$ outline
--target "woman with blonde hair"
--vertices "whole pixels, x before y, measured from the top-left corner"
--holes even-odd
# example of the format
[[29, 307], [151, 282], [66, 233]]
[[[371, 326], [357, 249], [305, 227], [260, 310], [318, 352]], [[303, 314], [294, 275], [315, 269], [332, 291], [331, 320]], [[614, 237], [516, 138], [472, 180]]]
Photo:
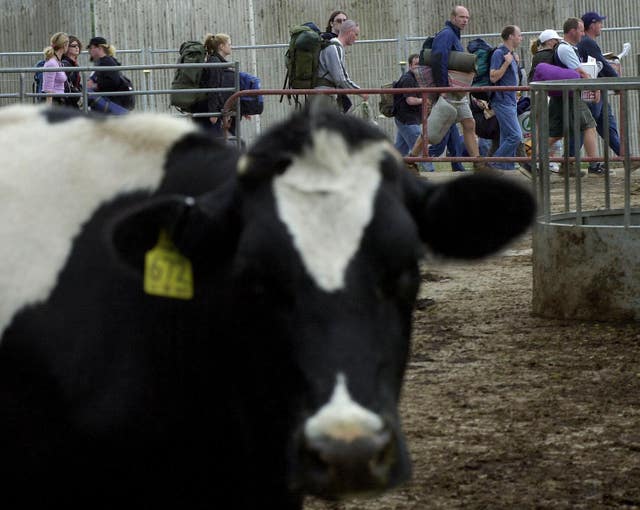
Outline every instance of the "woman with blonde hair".
[[[119, 70], [112, 71], [96, 72], [92, 74], [87, 82], [87, 89], [101, 92], [113, 92], [130, 90], [130, 85]], [[88, 50], [91, 60], [96, 67], [113, 67], [121, 65], [115, 57], [116, 52], [115, 47], [109, 44], [104, 37], [97, 36], [92, 38], [88, 44]], [[107, 96], [109, 101], [128, 110], [132, 109], [134, 105], [133, 96], [125, 95], [118, 96]]]
[[[44, 68], [62, 68], [61, 59], [68, 49], [69, 41], [69, 36], [63, 32], [58, 32], [53, 35], [50, 40], [50, 46], [44, 49], [45, 63]], [[67, 80], [66, 72], [60, 71], [58, 72], [43, 72], [42, 93], [57, 93], [61, 94], [65, 92], [65, 84]], [[51, 104], [55, 103], [59, 104], [63, 104], [63, 98], [54, 98], [50, 96], [46, 98], [46, 103]]]
[[[210, 34], [205, 35], [204, 46], [207, 54], [206, 63], [226, 63], [232, 52], [231, 37], [226, 33]], [[202, 86], [208, 88], [234, 87], [235, 80], [232, 68], [209, 68], [203, 73]], [[213, 113], [221, 112], [225, 102], [232, 93], [208, 92], [206, 100], [195, 105], [193, 113], [202, 113], [206, 112]], [[195, 122], [217, 137], [222, 137], [222, 117], [214, 116], [210, 117], [194, 117]]]

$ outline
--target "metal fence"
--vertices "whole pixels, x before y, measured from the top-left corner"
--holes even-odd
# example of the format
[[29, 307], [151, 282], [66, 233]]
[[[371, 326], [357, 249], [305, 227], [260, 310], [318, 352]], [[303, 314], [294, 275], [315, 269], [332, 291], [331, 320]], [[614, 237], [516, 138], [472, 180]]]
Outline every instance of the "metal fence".
[[[563, 207], [560, 211], [552, 211], [550, 176], [548, 170], [550, 161], [562, 162], [568, 170], [570, 163], [579, 169], [581, 162], [603, 161], [609, 169], [614, 161], [622, 164], [624, 173], [624, 202], [622, 206], [625, 228], [630, 225], [631, 211], [631, 171], [640, 159], [638, 152], [631, 146], [632, 120], [637, 120], [638, 112], [632, 105], [637, 102], [640, 91], [640, 78], [608, 78], [606, 79], [591, 79], [545, 82], [535, 82], [531, 85], [532, 103], [532, 160], [537, 170], [533, 175], [536, 185], [539, 206], [544, 221], [549, 222], [554, 214], [575, 211], [575, 220], [578, 225], [583, 219], [582, 188], [583, 184], [579, 170], [576, 174], [573, 194], [569, 185], [569, 172], [566, 171]], [[582, 157], [580, 152], [581, 140], [578, 103], [582, 92], [588, 90], [600, 90], [602, 94], [605, 119], [603, 144], [609, 145], [609, 132], [606, 114], [612, 103], [613, 97], [618, 98], [619, 108], [619, 129], [621, 148], [621, 156], [611, 156], [608, 150], [603, 150], [604, 156], [597, 158]], [[564, 157], [550, 157], [549, 144], [549, 105], [547, 97], [549, 91], [562, 92], [564, 139]], [[612, 208], [610, 175], [605, 174], [603, 181], [603, 201], [598, 208], [607, 210]], [[574, 144], [575, 159], [568, 156], [570, 143]], [[573, 103], [573, 119], [570, 118], [569, 102]], [[568, 126], [572, 126], [571, 133]]]
[[[629, 134], [632, 118], [637, 118], [638, 111], [631, 108], [632, 99], [640, 94], [640, 78], [597, 80], [578, 80], [579, 86], [573, 81], [543, 82], [531, 84], [533, 125], [533, 159], [539, 208], [539, 215], [533, 230], [533, 313], [547, 317], [598, 320], [640, 320], [640, 200], [635, 192], [632, 167], [640, 158], [631, 151]], [[566, 171], [563, 187], [551, 186], [549, 168], [550, 160], [548, 143], [549, 129], [547, 93], [551, 90], [562, 92], [564, 137], [569, 140], [569, 102], [573, 103], [573, 137], [576, 156], [574, 162], [579, 169], [581, 161], [593, 161], [595, 158], [581, 158], [579, 148], [580, 141], [578, 101], [583, 90], [599, 90], [603, 92], [605, 113], [610, 104], [611, 92], [619, 96], [620, 110], [619, 121], [621, 148], [621, 158], [610, 158], [605, 154], [606, 163], [617, 159], [623, 163], [622, 189], [618, 176], [614, 182], [609, 174], [584, 181], [578, 171], [572, 179]], [[594, 204], [593, 194], [594, 184], [596, 189], [602, 186], [599, 202]], [[583, 201], [583, 192], [588, 185], [591, 189], [590, 202]], [[564, 162], [567, 166], [572, 159], [565, 155]], [[563, 200], [558, 200], [557, 191], [563, 192]], [[605, 139], [609, 131], [605, 125]]]
[[[404, 67], [407, 54], [419, 50], [426, 36], [400, 34], [396, 37], [362, 40], [350, 48], [347, 58], [350, 73], [362, 87], [376, 88], [397, 79]], [[278, 89], [282, 87], [285, 75], [284, 56], [289, 43], [233, 45], [233, 57], [241, 68], [259, 76], [265, 89]], [[177, 49], [159, 47], [118, 50], [118, 57], [123, 64], [147, 66], [132, 77], [136, 89], [149, 91], [169, 89], [172, 77], [171, 70], [152, 68], [157, 64], [175, 64], [178, 56]], [[244, 123], [243, 128], [245, 138], [250, 141], [264, 129], [278, 122], [290, 113], [292, 106], [278, 97], [265, 97], [265, 110], [262, 115]], [[640, 47], [640, 27], [605, 28], [599, 42], [606, 50], [621, 49], [623, 42], [630, 41], [634, 47]], [[30, 67], [42, 58], [42, 52], [0, 52], [0, 68]], [[162, 95], [142, 95], [139, 108], [163, 112], [172, 111], [167, 97]], [[395, 125], [393, 120], [379, 115], [377, 101], [371, 101], [370, 105], [377, 118], [379, 126], [392, 139], [395, 135]], [[18, 79], [16, 75], [0, 74], [0, 92], [19, 89]], [[638, 118], [631, 119], [631, 143], [632, 151], [640, 152], [640, 142], [638, 132]], [[463, 34], [463, 44], [474, 37], [483, 37], [491, 44], [499, 44], [500, 36], [496, 33]], [[623, 75], [637, 75], [640, 68], [633, 58], [623, 59]], [[522, 64], [528, 69], [531, 59], [528, 44], [524, 43], [519, 50]], [[528, 31], [523, 33], [525, 40], [534, 38], [540, 31]], [[81, 64], [88, 64], [88, 55], [83, 53], [80, 60]], [[636, 102], [631, 105], [636, 111], [640, 111], [640, 103]], [[7, 104], [8, 100], [0, 98], [0, 104]], [[618, 109], [615, 98], [611, 107]]]

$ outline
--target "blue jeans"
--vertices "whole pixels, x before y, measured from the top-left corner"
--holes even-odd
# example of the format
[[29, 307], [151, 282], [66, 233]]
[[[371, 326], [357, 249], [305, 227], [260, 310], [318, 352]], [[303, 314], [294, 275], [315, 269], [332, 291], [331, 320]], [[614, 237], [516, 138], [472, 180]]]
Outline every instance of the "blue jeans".
[[[613, 112], [611, 103], [609, 102], [608, 116], [609, 120], [609, 145], [610, 147], [616, 155], [620, 155], [620, 140], [616, 121]], [[604, 99], [601, 98], [600, 102], [596, 103], [586, 103], [596, 122], [596, 129], [599, 135], [604, 139], [604, 120], [603, 115], [604, 111], [603, 104]]]
[[[462, 136], [461, 136], [455, 123], [454, 123], [444, 137], [438, 144], [430, 145], [428, 152], [429, 156], [434, 157], [438, 157], [447, 149], [449, 156], [462, 156], [464, 145]], [[451, 165], [453, 171], [463, 171], [465, 170], [461, 162], [452, 162]], [[425, 163], [432, 169], [428, 171], [433, 171], [433, 162]]]
[[421, 124], [405, 124], [401, 122], [396, 118], [394, 119], [397, 129], [397, 134], [394, 146], [399, 151], [402, 156], [407, 156], [421, 134]]
[[[506, 157], [515, 156], [518, 147], [522, 140], [522, 133], [520, 124], [518, 118], [516, 105], [506, 104], [498, 102], [493, 102], [491, 106], [497, 118], [500, 130], [500, 141], [499, 146], [493, 155], [495, 157]], [[514, 163], [491, 163], [497, 168], [511, 170], [515, 168]]]
[[481, 156], [489, 156], [490, 151], [492, 143], [491, 139], [487, 139], [479, 137], [478, 139], [478, 143], [479, 153]]

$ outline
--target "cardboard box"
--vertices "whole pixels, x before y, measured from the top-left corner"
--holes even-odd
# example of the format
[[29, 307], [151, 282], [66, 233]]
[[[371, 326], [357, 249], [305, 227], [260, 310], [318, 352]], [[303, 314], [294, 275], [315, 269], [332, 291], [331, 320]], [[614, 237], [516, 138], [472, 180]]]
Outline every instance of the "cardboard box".
[[[590, 57], [590, 61], [581, 64], [581, 67], [589, 74], [590, 78], [597, 78], [598, 73], [598, 69], [596, 61]], [[597, 90], [583, 90], [581, 96], [582, 100], [588, 103], [596, 102], [597, 96]]]

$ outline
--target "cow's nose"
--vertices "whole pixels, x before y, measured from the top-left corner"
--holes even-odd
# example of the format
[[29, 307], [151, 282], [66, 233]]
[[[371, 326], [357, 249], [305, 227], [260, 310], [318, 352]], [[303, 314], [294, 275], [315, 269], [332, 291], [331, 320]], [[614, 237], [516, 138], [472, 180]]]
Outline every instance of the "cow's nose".
[[398, 461], [394, 435], [387, 430], [358, 436], [347, 441], [326, 436], [307, 440], [303, 453], [307, 488], [314, 493], [325, 497], [334, 498], [355, 494], [381, 491], [392, 486], [392, 472]]

